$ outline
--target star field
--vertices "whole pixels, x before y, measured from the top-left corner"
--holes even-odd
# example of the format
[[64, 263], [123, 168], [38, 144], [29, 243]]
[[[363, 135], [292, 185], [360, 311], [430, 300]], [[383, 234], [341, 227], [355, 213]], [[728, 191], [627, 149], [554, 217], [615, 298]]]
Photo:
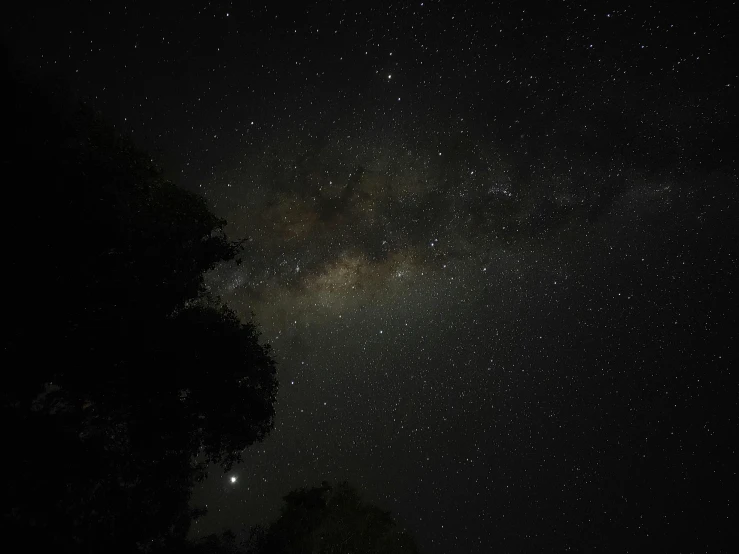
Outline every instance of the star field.
[[244, 451], [244, 462], [225, 475], [216, 470], [194, 492], [193, 503], [207, 505], [210, 513], [192, 526], [195, 537], [229, 528], [239, 532], [276, 517], [282, 496], [293, 488], [346, 479], [409, 527], [424, 552], [617, 551], [690, 545], [688, 550], [720, 551], [734, 523], [736, 380], [731, 374], [736, 357], [736, 72], [731, 62], [734, 6], [719, 4], [696, 8], [625, 3], [555, 2], [539, 5], [423, 1], [391, 3], [309, 2], [297, 9], [248, 3], [102, 4], [26, 12], [17, 7], [3, 28], [11, 55], [41, 72], [61, 74], [79, 95], [154, 155], [172, 180], [204, 195], [214, 212], [227, 220], [229, 237], [247, 240], [240, 262], [219, 267], [208, 276], [209, 287], [246, 319], [254, 315], [280, 366], [275, 428], [264, 442]]

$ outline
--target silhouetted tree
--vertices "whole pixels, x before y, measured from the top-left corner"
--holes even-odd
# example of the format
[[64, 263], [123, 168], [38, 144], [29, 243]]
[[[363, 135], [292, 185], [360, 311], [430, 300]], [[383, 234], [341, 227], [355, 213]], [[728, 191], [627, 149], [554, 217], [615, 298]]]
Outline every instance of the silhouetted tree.
[[194, 514], [188, 505], [192, 484], [203, 477], [206, 463], [215, 462], [230, 468], [245, 447], [263, 438], [272, 427], [277, 386], [274, 362], [252, 323], [242, 323], [231, 310], [208, 296], [203, 275], [218, 263], [236, 257], [241, 245], [228, 240], [223, 231], [225, 222], [212, 215], [203, 199], [168, 182], [147, 156], [86, 108], [76, 104], [53, 86], [41, 85], [18, 72], [4, 74], [3, 89], [10, 97], [4, 127], [7, 147], [2, 150], [6, 296], [2, 342], [4, 382], [1, 391], [4, 450], [15, 466], [5, 485], [3, 523], [30, 546], [79, 551], [147, 551], [182, 542]]
[[213, 534], [209, 535], [196, 540], [185, 542], [171, 550], [180, 554], [244, 554], [244, 550], [242, 546], [238, 544], [235, 534], [231, 530], [226, 530], [221, 535]]
[[292, 491], [284, 498], [285, 505], [279, 518], [266, 528], [258, 527], [254, 529], [247, 550], [254, 554], [337, 554], [350, 552], [354, 554], [389, 554], [418, 552], [412, 537], [398, 526], [388, 512], [362, 501], [356, 489], [345, 483], [332, 486], [325, 482], [319, 487]]

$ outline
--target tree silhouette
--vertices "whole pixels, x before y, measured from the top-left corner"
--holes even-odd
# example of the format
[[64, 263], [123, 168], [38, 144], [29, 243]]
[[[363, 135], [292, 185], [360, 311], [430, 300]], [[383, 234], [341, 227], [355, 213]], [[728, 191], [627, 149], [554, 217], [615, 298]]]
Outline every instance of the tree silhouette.
[[185, 554], [243, 554], [244, 550], [242, 546], [238, 544], [235, 534], [231, 531], [226, 531], [219, 535], [213, 534], [194, 541], [189, 542], [179, 549], [179, 552]]
[[277, 386], [275, 364], [253, 323], [242, 323], [233, 312], [208, 295], [203, 276], [219, 262], [237, 257], [241, 244], [229, 241], [223, 230], [225, 222], [214, 216], [202, 199], [167, 182], [148, 156], [85, 107], [70, 100], [60, 87], [35, 81], [13, 71], [4, 74], [3, 87], [12, 100], [4, 131], [11, 139], [1, 156], [6, 212], [4, 216], [6, 296], [2, 342], [4, 381], [0, 394], [5, 448], [16, 468], [7, 475], [4, 524], [25, 540], [67, 551], [150, 551], [182, 542], [194, 514], [188, 505], [192, 484], [203, 477], [206, 464], [213, 461], [228, 469], [247, 446], [262, 439], [272, 427]]
[[284, 497], [285, 505], [279, 518], [266, 528], [258, 527], [253, 530], [248, 551], [254, 554], [336, 554], [350, 552], [357, 554], [389, 554], [418, 552], [412, 537], [398, 526], [388, 512], [362, 501], [356, 489], [345, 483], [332, 486], [325, 482], [319, 487], [294, 490]]

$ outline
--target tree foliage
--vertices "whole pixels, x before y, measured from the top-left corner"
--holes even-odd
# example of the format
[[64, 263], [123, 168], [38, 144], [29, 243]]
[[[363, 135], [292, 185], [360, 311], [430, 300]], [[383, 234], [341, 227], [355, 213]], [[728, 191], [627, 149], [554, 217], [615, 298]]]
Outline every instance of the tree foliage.
[[218, 462], [228, 469], [246, 446], [260, 440], [272, 429], [277, 381], [269, 346], [261, 344], [255, 324], [240, 322], [235, 313], [208, 296], [203, 276], [220, 262], [237, 257], [241, 244], [229, 241], [223, 230], [225, 222], [212, 215], [203, 199], [168, 182], [147, 156], [84, 106], [78, 105], [46, 83], [41, 85], [19, 73], [7, 73], [3, 84], [11, 99], [4, 131], [10, 139], [1, 156], [5, 201], [6, 332], [2, 338], [4, 381], [1, 394], [5, 446], [16, 468], [7, 476], [4, 518], [10, 528], [59, 548], [80, 551], [111, 551], [150, 550], [185, 535], [193, 515], [188, 505], [192, 484], [203, 476], [206, 462]]
[[349, 552], [356, 554], [389, 554], [418, 552], [412, 537], [398, 526], [389, 513], [362, 500], [356, 489], [345, 483], [332, 486], [325, 482], [319, 487], [294, 490], [284, 497], [285, 504], [279, 518], [266, 528], [255, 528], [249, 549], [254, 554], [337, 554]]

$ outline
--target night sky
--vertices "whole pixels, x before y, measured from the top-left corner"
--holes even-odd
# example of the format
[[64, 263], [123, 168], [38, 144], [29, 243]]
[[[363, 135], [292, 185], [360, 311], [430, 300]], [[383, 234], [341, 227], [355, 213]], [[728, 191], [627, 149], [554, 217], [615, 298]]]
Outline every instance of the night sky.
[[397, 2], [218, 3], [84, 2], [47, 11], [17, 6], [4, 16], [4, 39], [14, 58], [40, 74], [61, 76], [73, 91], [154, 156], [168, 177], [205, 198], [234, 239], [248, 238], [241, 263], [219, 267], [208, 279], [209, 287], [246, 319], [253, 313], [280, 366], [275, 428], [265, 441], [244, 451], [244, 462], [225, 475], [216, 468], [193, 495], [194, 504], [207, 504], [210, 513], [193, 526], [193, 536], [231, 528], [239, 532], [276, 516], [283, 495], [293, 488], [346, 479], [361, 489], [366, 499], [392, 511], [428, 553], [594, 550], [691, 545], [686, 551], [719, 551], [736, 527], [736, 301], [737, 227], [735, 2], [650, 5], [646, 2], [499, 3], [450, 1]]

